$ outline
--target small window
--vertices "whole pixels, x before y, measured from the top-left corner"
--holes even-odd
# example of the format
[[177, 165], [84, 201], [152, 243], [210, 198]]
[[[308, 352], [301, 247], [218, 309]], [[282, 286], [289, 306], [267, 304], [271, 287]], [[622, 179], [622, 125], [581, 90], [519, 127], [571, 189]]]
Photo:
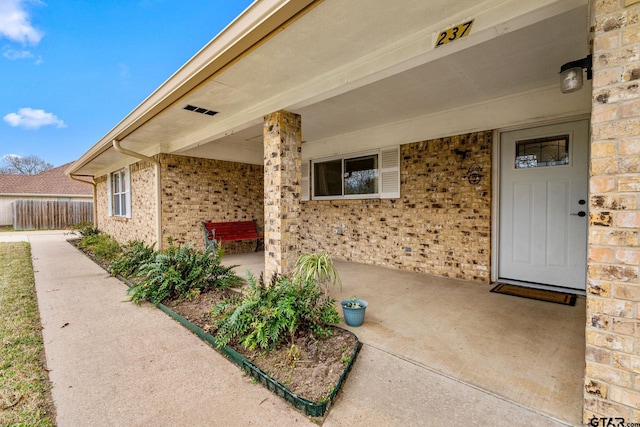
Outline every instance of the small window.
[[569, 163], [569, 135], [561, 135], [550, 137], [519, 141], [516, 143], [515, 164], [515, 169], [521, 169], [565, 165]]
[[344, 159], [344, 195], [370, 194], [378, 194], [378, 154], [348, 159]]
[[112, 216], [125, 217], [130, 218], [130, 189], [128, 168], [125, 168], [110, 174], [109, 185], [109, 214]]
[[342, 159], [315, 163], [314, 164], [313, 172], [314, 180], [314, 197], [338, 196], [342, 196]]
[[312, 193], [313, 199], [336, 199], [345, 198], [349, 199], [370, 198], [399, 198], [399, 146], [383, 149], [379, 151], [323, 160], [312, 160]]

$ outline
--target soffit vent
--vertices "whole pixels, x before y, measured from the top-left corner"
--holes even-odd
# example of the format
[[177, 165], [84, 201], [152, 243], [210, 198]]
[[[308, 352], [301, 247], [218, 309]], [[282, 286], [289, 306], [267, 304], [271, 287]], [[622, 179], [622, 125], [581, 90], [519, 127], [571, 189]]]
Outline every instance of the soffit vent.
[[183, 109], [210, 116], [214, 116], [219, 112], [195, 106], [188, 104]]

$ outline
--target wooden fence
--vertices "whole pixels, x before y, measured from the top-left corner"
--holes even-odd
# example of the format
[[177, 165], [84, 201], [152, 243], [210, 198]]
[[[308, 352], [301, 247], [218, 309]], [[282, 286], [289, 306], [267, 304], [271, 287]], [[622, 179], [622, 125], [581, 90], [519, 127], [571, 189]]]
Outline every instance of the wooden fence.
[[13, 226], [15, 230], [52, 229], [68, 229], [70, 225], [86, 222], [93, 222], [93, 201], [69, 201], [47, 200], [15, 200], [13, 206], [13, 218], [14, 222]]

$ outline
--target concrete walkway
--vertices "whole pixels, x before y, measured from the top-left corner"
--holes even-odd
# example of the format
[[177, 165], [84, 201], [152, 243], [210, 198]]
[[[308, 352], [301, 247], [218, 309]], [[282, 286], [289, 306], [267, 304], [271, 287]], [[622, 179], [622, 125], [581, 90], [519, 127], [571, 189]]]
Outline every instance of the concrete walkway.
[[[126, 301], [126, 286], [108, 274], [65, 241], [69, 237], [61, 232], [0, 233], [0, 241], [29, 241], [31, 245], [46, 356], [59, 426], [268, 426], [315, 425], [302, 414], [261, 386], [253, 384], [239, 369], [159, 310], [149, 305], [138, 306]], [[335, 404], [324, 421], [324, 426], [438, 426], [442, 425], [545, 426], [567, 425], [558, 421], [403, 359], [375, 345], [365, 344]]]

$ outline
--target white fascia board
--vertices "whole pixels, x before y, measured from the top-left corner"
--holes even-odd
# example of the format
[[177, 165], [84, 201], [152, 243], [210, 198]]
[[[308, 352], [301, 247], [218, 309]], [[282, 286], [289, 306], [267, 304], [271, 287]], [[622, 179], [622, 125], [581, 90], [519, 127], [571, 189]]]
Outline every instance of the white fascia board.
[[[288, 102], [292, 109], [301, 108], [366, 85], [382, 79], [467, 49], [505, 34], [534, 24], [543, 20], [585, 5], [588, 0], [492, 0], [481, 4], [475, 8], [462, 12], [446, 21], [430, 26], [406, 38], [359, 59], [338, 69], [330, 75], [321, 76], [295, 89], [294, 94]], [[474, 19], [472, 34], [451, 44], [435, 48], [436, 39], [440, 32], [467, 19]], [[309, 98], [308, 94], [314, 92], [315, 96]], [[323, 91], [319, 88], [333, 88]], [[296, 103], [295, 98], [300, 98]]]
[[121, 139], [135, 130], [207, 79], [213, 74], [228, 65], [250, 48], [315, 1], [316, 0], [256, 0], [252, 4], [149, 96], [93, 146], [64, 171], [69, 175], [76, 172], [111, 146], [113, 139]]
[[[203, 129], [169, 145], [169, 151], [185, 150], [208, 143], [238, 130], [260, 123], [265, 115], [283, 109], [293, 111], [350, 91], [382, 79], [444, 57], [538, 22], [585, 5], [587, 0], [491, 0], [480, 4], [474, 8], [463, 11], [447, 20], [423, 29], [402, 40], [397, 41], [336, 69], [331, 73], [312, 78], [286, 92], [276, 94], [272, 97], [256, 103], [234, 115], [225, 117]], [[443, 30], [471, 18], [475, 19], [472, 34], [453, 43], [438, 48], [434, 48], [437, 35]]]
[[[139, 158], [130, 156], [126, 154], [115, 152], [119, 159], [111, 162], [108, 167], [97, 169], [96, 170], [93, 176], [96, 177], [107, 175], [112, 172], [122, 169], [138, 162], [143, 161]], [[163, 144], [154, 144], [146, 147], [138, 153], [148, 157], [152, 157], [156, 154], [165, 152]], [[125, 139], [121, 144], [124, 148], [128, 148]], [[111, 143], [108, 147], [112, 147]]]
[[[338, 69], [330, 75], [321, 76], [294, 90], [301, 95], [314, 91], [314, 84], [318, 88], [334, 87], [328, 91], [316, 90], [317, 95], [310, 97], [299, 96], [301, 101], [291, 103], [291, 109], [301, 108], [374, 82], [461, 51], [560, 14], [585, 5], [588, 0], [492, 0], [479, 4], [476, 8], [463, 11], [445, 21], [435, 24], [357, 60]], [[435, 48], [436, 39], [441, 31], [470, 19], [474, 19], [472, 34], [451, 44]]]

